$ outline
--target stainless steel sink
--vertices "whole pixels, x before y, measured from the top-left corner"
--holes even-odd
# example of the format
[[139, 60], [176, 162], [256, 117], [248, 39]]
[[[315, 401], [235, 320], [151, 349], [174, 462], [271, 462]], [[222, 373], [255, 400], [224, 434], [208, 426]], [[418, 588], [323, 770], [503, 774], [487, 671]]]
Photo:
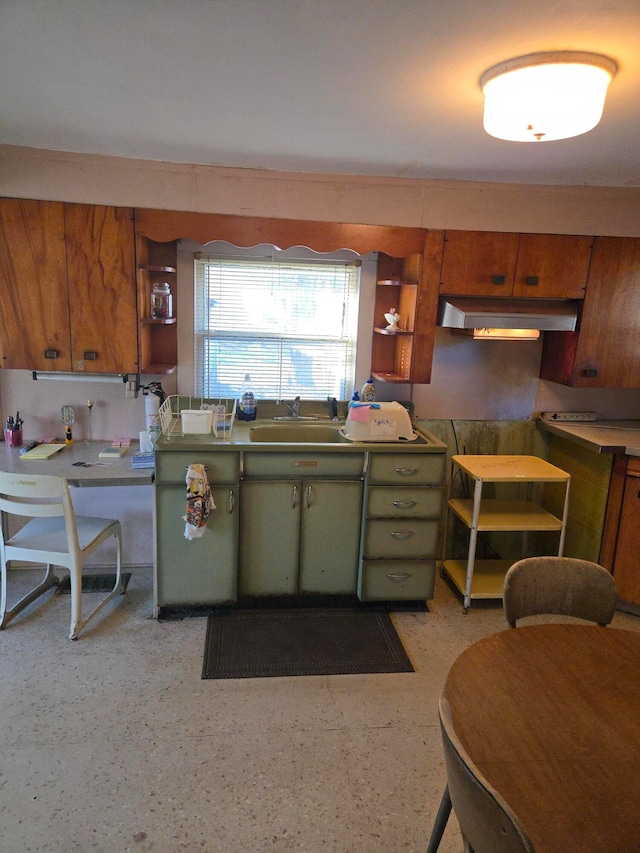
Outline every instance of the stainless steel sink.
[[320, 424], [307, 421], [303, 423], [290, 421], [285, 423], [262, 425], [250, 428], [249, 437], [251, 442], [312, 443], [337, 443], [343, 441], [339, 431], [341, 424], [332, 425]]

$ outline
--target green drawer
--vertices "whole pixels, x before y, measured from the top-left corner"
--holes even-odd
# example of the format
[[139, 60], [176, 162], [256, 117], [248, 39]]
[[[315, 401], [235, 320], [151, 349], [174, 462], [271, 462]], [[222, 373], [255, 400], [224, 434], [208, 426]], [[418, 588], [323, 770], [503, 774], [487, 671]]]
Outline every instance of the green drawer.
[[370, 460], [369, 483], [378, 484], [400, 484], [404, 485], [425, 484], [439, 484], [444, 481], [446, 464], [446, 454], [400, 454], [372, 453]]
[[358, 592], [360, 600], [424, 600], [433, 598], [434, 592], [436, 561], [374, 560], [376, 561], [363, 561]]
[[443, 487], [411, 487], [389, 486], [373, 486], [368, 489], [367, 508], [367, 516], [372, 517], [440, 517], [443, 510]]
[[364, 453], [317, 453], [315, 452], [244, 452], [244, 478], [267, 479], [275, 480], [320, 478], [329, 479], [358, 479], [362, 477], [364, 466]]
[[185, 483], [187, 469], [190, 464], [199, 463], [204, 464], [207, 470], [207, 476], [212, 486], [217, 483], [233, 484], [239, 482], [239, 454], [235, 452], [219, 452], [207, 450], [208, 451], [186, 451], [156, 452], [156, 483], [160, 485]]
[[395, 558], [404, 559], [431, 558], [437, 556], [440, 523], [439, 519], [428, 520], [424, 519], [372, 519], [367, 521], [364, 544], [364, 558]]

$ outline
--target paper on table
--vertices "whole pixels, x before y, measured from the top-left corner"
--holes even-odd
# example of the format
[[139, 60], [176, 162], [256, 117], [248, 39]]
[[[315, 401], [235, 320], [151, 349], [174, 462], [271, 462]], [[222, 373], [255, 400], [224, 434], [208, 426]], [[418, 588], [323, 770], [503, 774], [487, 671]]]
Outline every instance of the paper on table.
[[64, 449], [65, 445], [63, 444], [47, 444], [43, 443], [28, 451], [20, 456], [21, 459], [48, 459], [60, 450]]

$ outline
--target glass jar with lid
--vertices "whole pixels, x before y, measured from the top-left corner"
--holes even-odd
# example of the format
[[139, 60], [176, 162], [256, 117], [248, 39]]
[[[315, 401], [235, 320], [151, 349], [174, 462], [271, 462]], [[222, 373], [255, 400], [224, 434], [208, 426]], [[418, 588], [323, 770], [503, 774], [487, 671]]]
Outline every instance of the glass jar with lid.
[[170, 289], [170, 285], [166, 282], [161, 283], [154, 283], [151, 296], [151, 317], [154, 319], [168, 319], [172, 318], [172, 295]]

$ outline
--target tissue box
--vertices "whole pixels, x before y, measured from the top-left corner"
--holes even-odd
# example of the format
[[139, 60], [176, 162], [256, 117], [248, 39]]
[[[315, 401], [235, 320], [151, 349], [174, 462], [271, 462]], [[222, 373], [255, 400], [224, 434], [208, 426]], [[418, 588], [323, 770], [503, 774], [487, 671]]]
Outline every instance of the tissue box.
[[207, 434], [211, 432], [212, 424], [213, 412], [209, 410], [181, 410], [182, 430], [182, 434]]

